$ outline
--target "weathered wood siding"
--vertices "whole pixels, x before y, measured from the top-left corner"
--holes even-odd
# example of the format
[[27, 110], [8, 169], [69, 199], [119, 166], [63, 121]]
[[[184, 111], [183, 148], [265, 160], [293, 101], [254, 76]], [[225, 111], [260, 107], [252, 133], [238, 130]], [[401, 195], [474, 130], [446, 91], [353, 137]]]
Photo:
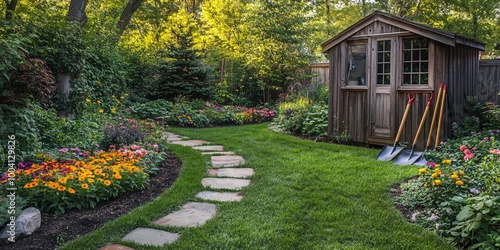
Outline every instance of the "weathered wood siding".
[[497, 94], [500, 93], [500, 59], [495, 60], [483, 60], [479, 61], [479, 72], [478, 81], [474, 88], [474, 96], [478, 97], [479, 101], [486, 102], [492, 102], [500, 106], [500, 96]]
[[389, 24], [378, 21], [376, 21], [358, 31], [355, 36], [366, 35], [380, 34], [389, 33], [399, 32], [403, 31], [399, 28]]
[[353, 142], [363, 143], [367, 142], [367, 130], [369, 123], [367, 116], [368, 104], [368, 97], [367, 90], [361, 90], [357, 91], [349, 90], [341, 90], [341, 96], [342, 103], [339, 104], [343, 107], [339, 112], [338, 119], [340, 123], [339, 132], [347, 130]]
[[310, 72], [312, 76], [311, 81], [311, 83], [316, 83], [323, 84], [327, 85], [329, 82], [329, 66], [328, 62], [321, 62], [319, 63], [312, 63], [310, 66]]

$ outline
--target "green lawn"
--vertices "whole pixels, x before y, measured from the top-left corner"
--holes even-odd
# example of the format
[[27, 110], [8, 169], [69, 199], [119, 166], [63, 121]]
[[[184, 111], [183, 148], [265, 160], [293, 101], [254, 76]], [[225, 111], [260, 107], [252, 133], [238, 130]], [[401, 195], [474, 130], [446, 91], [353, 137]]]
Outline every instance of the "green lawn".
[[255, 170], [251, 185], [242, 191], [245, 197], [241, 202], [219, 203], [216, 217], [200, 227], [180, 229], [154, 226], [152, 221], [178, 209], [187, 201], [198, 201], [194, 194], [204, 189], [199, 181], [206, 175], [206, 165], [210, 158], [186, 147], [172, 145], [171, 150], [183, 160], [184, 168], [177, 182], [158, 199], [135, 210], [130, 214], [107, 224], [103, 228], [63, 246], [62, 249], [95, 249], [108, 243], [120, 243], [139, 249], [159, 249], [161, 248], [136, 245], [120, 241], [125, 234], [137, 227], [151, 227], [180, 233], [182, 237], [176, 242], [160, 249], [454, 249], [450, 244], [431, 233], [405, 221], [394, 206], [389, 193], [390, 186], [416, 174], [418, 167], [401, 167], [388, 163], [375, 160], [380, 150], [304, 141], [294, 137], [273, 132], [267, 129], [267, 123], [258, 125], [201, 129], [171, 129], [176, 133], [194, 139], [202, 139], [221, 145], [245, 158], [247, 166]]

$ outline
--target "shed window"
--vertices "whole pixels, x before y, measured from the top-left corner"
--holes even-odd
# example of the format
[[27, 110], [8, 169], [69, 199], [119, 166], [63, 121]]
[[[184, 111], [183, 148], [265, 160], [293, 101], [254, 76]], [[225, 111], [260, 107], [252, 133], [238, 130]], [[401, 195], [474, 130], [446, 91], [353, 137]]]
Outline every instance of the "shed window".
[[350, 56], [349, 54], [348, 76], [348, 85], [366, 85], [365, 79], [366, 67], [366, 44], [354, 44], [349, 46], [349, 50]]
[[391, 77], [390, 78], [391, 71], [390, 73], [391, 65], [390, 61], [391, 57], [391, 42], [392, 41], [388, 40], [377, 41], [377, 84], [388, 85], [390, 85], [390, 81]]
[[403, 85], [425, 85], [429, 84], [429, 43], [428, 39], [420, 38], [413, 38], [409, 39], [403, 39]]

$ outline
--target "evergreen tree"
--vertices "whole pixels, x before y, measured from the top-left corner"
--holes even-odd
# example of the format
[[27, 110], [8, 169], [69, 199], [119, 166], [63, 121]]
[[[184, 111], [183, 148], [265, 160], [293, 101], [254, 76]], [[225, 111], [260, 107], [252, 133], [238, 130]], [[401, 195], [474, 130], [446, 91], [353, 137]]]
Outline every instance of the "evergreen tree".
[[[210, 82], [214, 73], [210, 67], [203, 62], [198, 50], [194, 48], [193, 37], [195, 26], [185, 22], [180, 21], [177, 27], [172, 28], [172, 42], [168, 43], [165, 57], [159, 65], [159, 75], [156, 94], [157, 98], [166, 99], [174, 98], [180, 95], [187, 97], [189, 99], [211, 99], [214, 89]], [[182, 18], [182, 13], [178, 13]]]

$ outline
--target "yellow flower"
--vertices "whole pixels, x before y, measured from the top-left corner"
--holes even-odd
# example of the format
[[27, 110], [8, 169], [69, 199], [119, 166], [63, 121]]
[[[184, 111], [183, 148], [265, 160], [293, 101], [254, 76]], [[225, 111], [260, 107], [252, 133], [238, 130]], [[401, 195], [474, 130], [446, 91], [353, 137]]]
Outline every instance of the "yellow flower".
[[110, 180], [106, 180], [105, 179], [104, 184], [107, 186], [111, 185], [111, 181]]
[[426, 181], [424, 184], [424, 187], [428, 187], [428, 183]]
[[452, 177], [450, 178], [457, 180], [459, 178], [458, 175], [454, 174], [450, 176]]
[[86, 98], [86, 102], [89, 103], [91, 103], [91, 99], [90, 98]]
[[419, 173], [422, 175], [426, 174], [426, 168], [421, 168], [420, 170], [419, 168]]
[[93, 183], [95, 181], [92, 179], [88, 179], [89, 184], [90, 183]]
[[465, 185], [464, 184], [464, 182], [460, 180], [458, 180], [457, 182], [456, 180], [456, 185], [459, 186]]
[[442, 181], [438, 179], [434, 181], [433, 184], [435, 186], [440, 186], [442, 183]]
[[451, 160], [450, 159], [446, 159], [441, 162], [444, 164], [451, 164]]
[[96, 169], [95, 171], [94, 169], [94, 174], [97, 175], [101, 175], [102, 174], [102, 170], [100, 169]]
[[30, 188], [32, 188], [38, 186], [38, 182], [34, 181], [30, 183]]
[[439, 175], [437, 173], [433, 173], [431, 176], [432, 179], [433, 177], [433, 179], [437, 177]]
[[31, 187], [30, 183], [26, 183], [23, 188], [27, 189], [30, 188], [31, 188]]
[[101, 101], [99, 100], [96, 102], [99, 104], [101, 104]]
[[103, 109], [99, 109], [99, 112], [102, 113], [105, 111]]
[[84, 183], [85, 184], [81, 184], [81, 186], [83, 189], [87, 189], [88, 188], [88, 184]]
[[123, 177], [118, 173], [117, 173], [113, 175], [113, 178], [117, 179], [121, 179]]
[[111, 113], [114, 114], [116, 113], [116, 108], [114, 107], [111, 108]]
[[70, 194], [74, 194], [76, 192], [73, 188], [69, 188], [68, 191]]
[[62, 191], [61, 192], [66, 190], [66, 187], [64, 186], [59, 186], [58, 189], [58, 191]]
[[67, 178], [63, 177], [64, 178], [61, 178], [57, 181], [62, 184], [66, 184], [67, 180]]
[[126, 97], [130, 95], [127, 93], [124, 94], [125, 98]]
[[461, 170], [459, 171], [461, 176], [464, 176], [465, 175], [464, 171]]

